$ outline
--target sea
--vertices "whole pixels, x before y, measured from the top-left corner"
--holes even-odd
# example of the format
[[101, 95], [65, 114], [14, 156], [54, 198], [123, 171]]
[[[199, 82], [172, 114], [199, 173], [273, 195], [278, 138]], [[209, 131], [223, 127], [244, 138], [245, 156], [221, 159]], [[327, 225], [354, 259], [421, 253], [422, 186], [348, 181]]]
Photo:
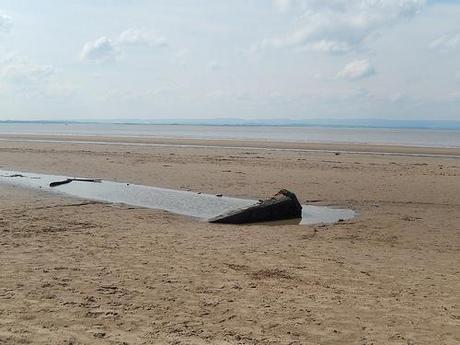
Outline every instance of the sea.
[[454, 148], [460, 148], [460, 129], [379, 128], [333, 127], [310, 126], [222, 125], [184, 125], [89, 123], [0, 123], [0, 135], [30, 135], [47, 136], [51, 135], [72, 136], [78, 136], [138, 138], [168, 138], [233, 140], [279, 142], [362, 144], [410, 146], [425, 147]]

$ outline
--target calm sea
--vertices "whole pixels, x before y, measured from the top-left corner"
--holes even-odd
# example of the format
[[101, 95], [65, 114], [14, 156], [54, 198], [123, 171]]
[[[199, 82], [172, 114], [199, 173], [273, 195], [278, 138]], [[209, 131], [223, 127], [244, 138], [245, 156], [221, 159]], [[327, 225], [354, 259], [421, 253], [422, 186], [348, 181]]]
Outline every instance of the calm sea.
[[289, 142], [332, 143], [352, 143], [436, 147], [460, 147], [460, 130], [408, 129], [364, 128], [303, 127], [265, 126], [208, 126], [174, 125], [128, 124], [51, 124], [47, 123], [39, 124], [16, 124], [2, 123], [0, 127], [0, 134], [45, 135], [94, 136], [133, 137], [209, 139], [245, 140]]

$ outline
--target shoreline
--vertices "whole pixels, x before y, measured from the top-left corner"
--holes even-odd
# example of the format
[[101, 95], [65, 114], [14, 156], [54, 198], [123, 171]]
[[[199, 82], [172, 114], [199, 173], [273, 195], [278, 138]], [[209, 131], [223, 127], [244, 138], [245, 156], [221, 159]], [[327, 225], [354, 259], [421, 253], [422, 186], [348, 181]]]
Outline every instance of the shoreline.
[[460, 147], [443, 147], [413, 146], [386, 144], [336, 143], [304, 142], [292, 142], [222, 139], [218, 140], [210, 139], [177, 138], [167, 137], [142, 137], [120, 136], [92, 136], [70, 135], [8, 135], [0, 134], [0, 142], [47, 143], [61, 143], [91, 145], [151, 146], [153, 147], [210, 148], [235, 149], [268, 150], [279, 151], [333, 153], [388, 155], [414, 156], [427, 157], [460, 158]]

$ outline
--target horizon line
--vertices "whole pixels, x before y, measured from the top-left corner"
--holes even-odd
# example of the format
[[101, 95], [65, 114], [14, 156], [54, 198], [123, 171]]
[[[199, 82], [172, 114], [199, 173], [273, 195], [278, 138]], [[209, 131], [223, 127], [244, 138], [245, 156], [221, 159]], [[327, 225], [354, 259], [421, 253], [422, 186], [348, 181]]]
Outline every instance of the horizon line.
[[78, 120], [74, 119], [62, 120], [45, 119], [25, 120], [0, 120], [0, 124], [107, 124], [130, 125], [180, 125], [203, 126], [269, 126], [320, 127], [357, 128], [421, 129], [460, 129], [460, 120], [405, 120], [393, 119], [371, 118], [345, 118], [341, 119], [333, 118], [319, 119], [321, 118], [303, 119], [246, 119], [226, 117], [228, 118], [190, 119], [179, 118], [169, 119], [124, 119], [120, 118], [106, 119], [84, 119]]

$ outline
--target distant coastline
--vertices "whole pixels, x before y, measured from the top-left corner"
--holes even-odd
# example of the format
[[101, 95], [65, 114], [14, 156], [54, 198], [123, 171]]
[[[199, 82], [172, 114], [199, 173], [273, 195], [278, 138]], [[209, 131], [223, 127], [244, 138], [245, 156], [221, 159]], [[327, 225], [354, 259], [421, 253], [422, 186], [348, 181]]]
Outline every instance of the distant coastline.
[[456, 130], [460, 129], [460, 121], [448, 120], [396, 120], [374, 119], [321, 119], [299, 120], [272, 119], [246, 120], [235, 118], [224, 118], [220, 119], [167, 119], [151, 120], [113, 119], [105, 120], [101, 119], [89, 120], [0, 120], [0, 125], [9, 124], [111, 124], [134, 125], [167, 125], [171, 126], [175, 125], [200, 126], [264, 126], [287, 127], [314, 127], [337, 128], [371, 128], [394, 129], [423, 129]]

